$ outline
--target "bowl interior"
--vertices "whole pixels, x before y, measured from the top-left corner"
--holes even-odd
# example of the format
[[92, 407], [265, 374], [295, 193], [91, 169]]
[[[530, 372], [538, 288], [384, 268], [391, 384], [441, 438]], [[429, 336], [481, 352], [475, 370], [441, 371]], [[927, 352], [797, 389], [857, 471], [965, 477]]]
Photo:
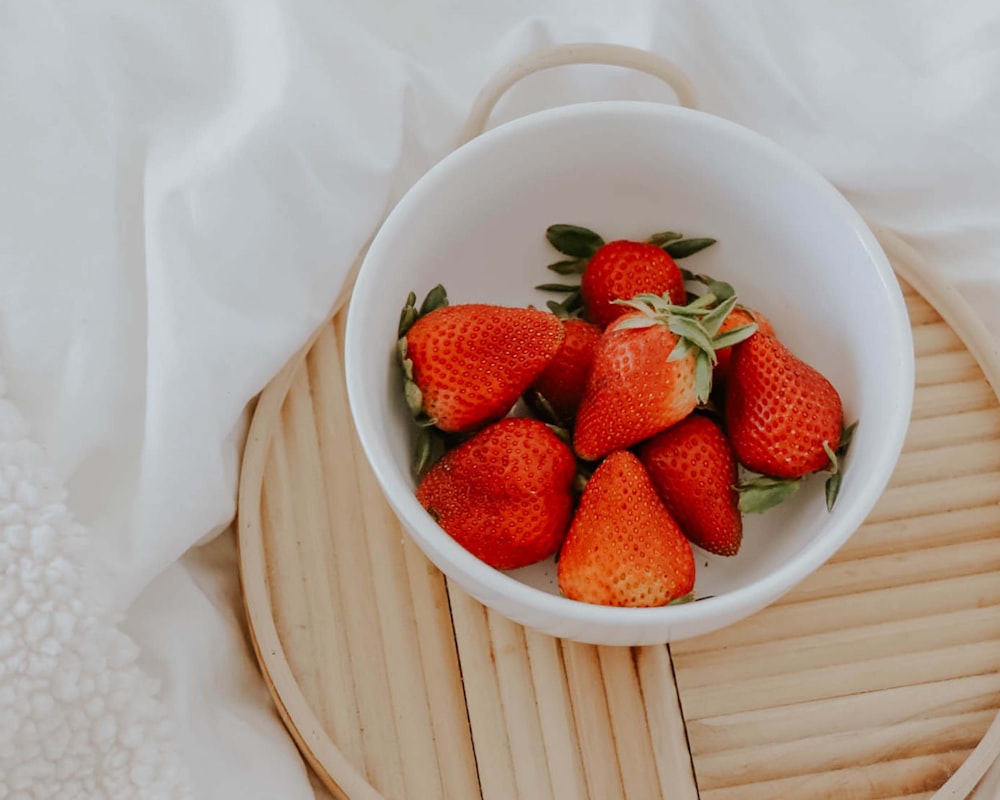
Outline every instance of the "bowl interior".
[[[651, 103], [602, 103], [558, 109], [502, 126], [453, 154], [424, 177], [391, 214], [367, 256], [352, 300], [348, 330], [348, 377], [353, 411], [370, 459], [397, 512], [439, 566], [488, 570], [465, 559], [415, 502], [409, 464], [413, 430], [403, 399], [393, 348], [399, 308], [411, 288], [420, 297], [437, 282], [446, 285], [452, 303], [471, 302], [541, 306], [551, 297], [531, 287], [556, 277], [545, 266], [561, 257], [544, 241], [545, 226], [562, 221], [591, 227], [606, 238], [642, 238], [662, 229], [719, 239], [717, 244], [681, 263], [732, 283], [743, 303], [766, 313], [786, 346], [823, 372], [841, 392], [848, 420], [861, 420], [847, 462], [840, 498], [833, 514], [824, 507], [822, 477], [813, 477], [791, 501], [762, 515], [747, 516], [743, 549], [736, 558], [719, 558], [697, 550], [697, 593], [721, 597], [781, 579], [785, 590], [801, 575], [789, 567], [798, 559], [800, 574], [819, 565], [859, 525], [883, 487], [899, 450], [909, 414], [912, 378], [912, 353], [903, 301], [884, 257], [854, 211], [831, 187], [774, 145], [744, 129], [705, 114]], [[520, 582], [558, 595], [552, 560], [507, 574]], [[814, 560], [801, 558], [808, 549], [822, 554]]]

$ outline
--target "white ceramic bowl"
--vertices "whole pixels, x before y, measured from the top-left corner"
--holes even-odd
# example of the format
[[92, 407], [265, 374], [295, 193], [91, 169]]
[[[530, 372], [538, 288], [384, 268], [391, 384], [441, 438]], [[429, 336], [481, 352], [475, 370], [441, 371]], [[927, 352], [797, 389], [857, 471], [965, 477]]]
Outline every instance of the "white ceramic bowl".
[[[350, 304], [346, 338], [346, 373], [351, 407], [363, 447], [391, 506], [424, 553], [474, 597], [508, 617], [547, 633], [593, 643], [632, 645], [676, 640], [710, 632], [747, 616], [782, 595], [828, 559], [862, 523], [883, 490], [900, 452], [910, 413], [913, 381], [912, 340], [903, 298], [884, 254], [858, 214], [822, 177], [770, 141], [738, 125], [701, 112], [651, 103], [607, 102], [562, 107], [505, 124], [468, 143], [433, 167], [407, 194], [386, 220], [364, 260]], [[718, 238], [718, 244], [691, 258], [686, 265], [734, 284], [742, 301], [768, 315], [783, 342], [830, 378], [842, 395], [848, 420], [861, 420], [847, 460], [840, 496], [832, 514], [824, 507], [822, 477], [814, 477], [791, 501], [764, 514], [746, 517], [742, 552], [728, 560], [696, 551], [700, 602], [654, 609], [611, 608], [570, 601], [559, 594], [553, 560], [505, 574], [486, 566], [444, 533], [416, 501], [409, 463], [414, 431], [403, 398], [394, 349], [399, 310], [410, 289], [421, 297], [439, 281], [446, 286], [452, 303], [483, 302], [521, 306], [549, 299], [531, 287], [552, 278], [544, 266], [558, 258], [543, 237], [546, 226], [557, 221], [591, 227], [607, 238], [639, 238], [665, 229]]]

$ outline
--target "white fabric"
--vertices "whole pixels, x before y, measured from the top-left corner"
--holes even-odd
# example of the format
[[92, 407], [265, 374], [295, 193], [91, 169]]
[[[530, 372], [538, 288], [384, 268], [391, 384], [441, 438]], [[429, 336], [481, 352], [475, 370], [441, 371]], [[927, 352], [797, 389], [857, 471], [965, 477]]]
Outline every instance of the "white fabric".
[[[115, 609], [128, 612], [126, 629], [142, 648], [141, 666], [161, 683], [196, 797], [312, 798], [306, 773], [261, 687], [242, 630], [231, 537], [194, 551], [232, 518], [245, 406], [325, 316], [359, 247], [400, 194], [448, 149], [478, 86], [502, 63], [555, 41], [600, 40], [650, 48], [676, 61], [692, 77], [704, 108], [759, 130], [818, 167], [871, 220], [897, 229], [961, 289], [1000, 341], [1000, 6], [993, 2], [747, 3], [695, 0], [452, 2], [397, 3], [384, 0], [176, 0], [170, 2], [0, 0], [0, 357], [12, 399], [69, 491], [68, 505], [90, 532], [90, 545]], [[496, 121], [559, 103], [610, 97], [669, 99], [669, 93], [650, 78], [601, 67], [557, 70], [525, 81], [503, 102]]]

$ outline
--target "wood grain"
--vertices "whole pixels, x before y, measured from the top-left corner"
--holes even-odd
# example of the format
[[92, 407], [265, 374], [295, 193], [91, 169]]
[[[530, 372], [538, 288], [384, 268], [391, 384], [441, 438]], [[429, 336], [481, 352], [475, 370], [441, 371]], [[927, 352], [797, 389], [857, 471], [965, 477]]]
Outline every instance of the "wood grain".
[[323, 783], [336, 797], [560, 800], [830, 798], [931, 797], [974, 751], [1000, 706], [1000, 410], [993, 389], [960, 337], [919, 294], [906, 287], [918, 356], [914, 413], [906, 445], [889, 487], [864, 526], [832, 560], [777, 603], [729, 629], [668, 647], [604, 648], [553, 639], [496, 616], [444, 579], [406, 537], [380, 493], [353, 432], [343, 381], [341, 358], [342, 318], [325, 326], [261, 397], [245, 459], [240, 502], [240, 538], [245, 598], [258, 657], [283, 716]]

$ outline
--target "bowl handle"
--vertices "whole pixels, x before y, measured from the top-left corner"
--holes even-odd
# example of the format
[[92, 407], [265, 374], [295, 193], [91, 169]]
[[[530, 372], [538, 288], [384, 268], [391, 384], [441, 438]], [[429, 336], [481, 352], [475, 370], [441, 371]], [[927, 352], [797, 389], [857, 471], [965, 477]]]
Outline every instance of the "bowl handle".
[[668, 85], [674, 92], [680, 105], [689, 108], [697, 108], [696, 92], [689, 78], [672, 62], [651, 52], [627, 46], [601, 43], [560, 44], [528, 55], [512, 62], [497, 72], [482, 88], [473, 103], [457, 142], [459, 146], [482, 133], [496, 104], [506, 91], [522, 79], [537, 72], [561, 66], [591, 64], [614, 66], [632, 69], [657, 77]]

